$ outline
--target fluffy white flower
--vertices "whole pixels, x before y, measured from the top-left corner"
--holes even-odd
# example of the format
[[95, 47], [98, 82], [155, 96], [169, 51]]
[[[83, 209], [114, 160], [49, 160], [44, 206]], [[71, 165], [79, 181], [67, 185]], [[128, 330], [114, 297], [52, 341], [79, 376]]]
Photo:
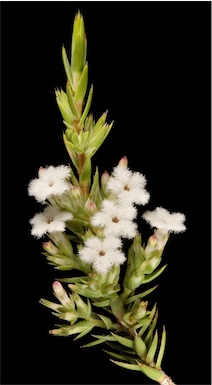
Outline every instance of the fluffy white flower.
[[69, 166], [61, 165], [56, 167], [52, 166], [46, 167], [47, 168], [40, 167], [38, 174], [38, 178], [31, 180], [28, 186], [28, 194], [35, 197], [38, 202], [44, 203], [46, 199], [54, 195], [58, 196], [64, 193], [70, 188], [70, 184], [68, 183], [67, 179], [70, 175], [70, 170]]
[[45, 208], [43, 212], [37, 214], [29, 221], [32, 226], [31, 234], [37, 238], [41, 238], [44, 234], [48, 233], [57, 232], [63, 232], [65, 229], [65, 222], [73, 219], [73, 217], [72, 213], [64, 211], [59, 210], [57, 207], [49, 206]]
[[135, 207], [131, 205], [121, 206], [112, 201], [106, 199], [102, 201], [102, 206], [100, 211], [93, 215], [91, 222], [94, 226], [102, 227], [104, 230], [104, 235], [109, 236], [113, 235], [116, 237], [122, 237], [130, 239], [134, 237], [136, 233], [137, 229], [136, 223], [133, 222], [133, 219], [137, 216], [137, 211]]
[[154, 211], [146, 211], [142, 216], [151, 226], [160, 229], [171, 232], [177, 233], [185, 231], [186, 229], [185, 225], [183, 223], [185, 220], [185, 215], [181, 213], [171, 213], [165, 209], [161, 207], [157, 207]]
[[149, 201], [150, 195], [145, 189], [146, 179], [144, 175], [138, 172], [134, 172], [123, 166], [119, 165], [115, 167], [108, 181], [107, 186], [108, 190], [117, 195], [118, 199], [121, 204], [131, 204], [133, 203], [141, 205], [145, 205]]
[[103, 240], [97, 237], [90, 237], [85, 241], [85, 245], [78, 253], [81, 260], [87, 263], [91, 263], [96, 271], [102, 274], [106, 274], [110, 269], [114, 265], [119, 265], [123, 263], [126, 258], [124, 254], [119, 249], [121, 246], [121, 240], [112, 236], [104, 239]]

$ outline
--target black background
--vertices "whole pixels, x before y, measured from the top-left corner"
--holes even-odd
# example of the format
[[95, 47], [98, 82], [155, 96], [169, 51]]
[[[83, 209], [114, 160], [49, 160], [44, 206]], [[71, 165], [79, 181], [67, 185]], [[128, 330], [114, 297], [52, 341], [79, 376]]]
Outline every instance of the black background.
[[[210, 312], [211, 308], [210, 283], [210, 170], [210, 28], [211, 2], [197, 2], [132, 2], [1, 2], [2, 44], [2, 230], [1, 286], [2, 294], [2, 383], [27, 384], [103, 383], [146, 384], [153, 382], [141, 374], [121, 369], [110, 363], [107, 355], [99, 348], [81, 349], [80, 345], [88, 340], [73, 342], [72, 338], [51, 337], [48, 333], [56, 321], [50, 311], [39, 304], [39, 298], [53, 299], [51, 286], [54, 279], [61, 276], [49, 266], [41, 252], [42, 241], [35, 240], [30, 234], [29, 219], [42, 208], [27, 193], [27, 186], [30, 180], [36, 177], [39, 166], [66, 164], [70, 162], [62, 140], [63, 123], [55, 101], [54, 88], [65, 86], [65, 77], [61, 57], [62, 43], [69, 50], [73, 21], [76, 12], [80, 10], [84, 17], [88, 43], [89, 82], [94, 84], [94, 93], [91, 111], [96, 119], [108, 108], [108, 121], [114, 120], [114, 126], [108, 138], [93, 159], [93, 167], [99, 166], [100, 172], [112, 170], [122, 156], [127, 155], [130, 169], [142, 172], [147, 178], [147, 188], [152, 197], [145, 209], [153, 209], [160, 205], [171, 211], [179, 211], [185, 214], [187, 230], [184, 234], [172, 235], [164, 252], [164, 261], [169, 266], [158, 280], [159, 287], [149, 298], [151, 306], [156, 300], [159, 308], [159, 325], [166, 324], [168, 336], [163, 368], [178, 384], [210, 384]], [[141, 231], [147, 236], [152, 231], [140, 220]]]

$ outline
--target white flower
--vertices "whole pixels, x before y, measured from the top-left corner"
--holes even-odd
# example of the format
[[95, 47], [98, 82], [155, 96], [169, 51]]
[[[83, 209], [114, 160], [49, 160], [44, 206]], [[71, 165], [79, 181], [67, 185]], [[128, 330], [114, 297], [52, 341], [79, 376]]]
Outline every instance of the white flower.
[[125, 206], [116, 204], [116, 203], [107, 199], [103, 200], [101, 210], [92, 216], [91, 223], [95, 226], [104, 227], [104, 235], [108, 236], [112, 235], [116, 237], [122, 237], [130, 239], [134, 237], [136, 233], [137, 229], [136, 225], [132, 220], [136, 217], [137, 211], [135, 207], [131, 205], [127, 205]]
[[32, 226], [31, 234], [37, 238], [41, 238], [44, 234], [48, 233], [59, 232], [63, 232], [65, 229], [65, 222], [73, 219], [73, 217], [72, 213], [64, 211], [59, 210], [57, 207], [51, 206], [49, 206], [45, 208], [43, 212], [37, 214], [29, 221]]
[[133, 203], [141, 205], [145, 205], [149, 201], [150, 195], [145, 189], [146, 179], [144, 175], [138, 172], [134, 172], [123, 166], [119, 165], [115, 167], [108, 181], [107, 186], [108, 190], [117, 195], [118, 199], [121, 204], [131, 204]]
[[52, 166], [46, 167], [47, 168], [40, 167], [38, 174], [38, 178], [31, 180], [28, 186], [28, 194], [35, 197], [38, 202], [44, 203], [46, 199], [50, 197], [55, 195], [59, 196], [65, 192], [70, 188], [70, 184], [68, 183], [67, 179], [70, 175], [70, 170], [69, 166], [61, 165], [56, 167]]
[[121, 246], [121, 240], [112, 236], [107, 238], [103, 239], [96, 237], [90, 237], [85, 241], [85, 245], [78, 253], [81, 260], [87, 263], [91, 263], [96, 271], [101, 274], [106, 274], [110, 268], [114, 265], [119, 265], [123, 263], [126, 258], [124, 254], [119, 250], [118, 250]]
[[146, 211], [142, 216], [151, 226], [165, 231], [177, 233], [185, 231], [186, 229], [185, 225], [183, 223], [185, 220], [185, 215], [181, 213], [171, 213], [165, 209], [161, 207], [157, 207], [154, 211]]

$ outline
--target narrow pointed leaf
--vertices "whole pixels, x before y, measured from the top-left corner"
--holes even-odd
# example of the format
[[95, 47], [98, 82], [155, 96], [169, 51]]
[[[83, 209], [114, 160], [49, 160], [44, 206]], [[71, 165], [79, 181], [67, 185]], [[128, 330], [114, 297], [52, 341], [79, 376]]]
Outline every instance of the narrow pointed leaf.
[[147, 350], [145, 342], [137, 335], [135, 335], [134, 340], [135, 347], [136, 353], [137, 353], [140, 358], [141, 356], [141, 358], [145, 356]]
[[103, 341], [116, 341], [116, 338], [110, 335], [105, 336], [101, 335], [93, 335], [93, 337], [99, 339]]
[[137, 356], [136, 352], [130, 348], [124, 347], [124, 346], [114, 342], [110, 342], [106, 341], [105, 343], [111, 348], [119, 352], [120, 354], [120, 352], [126, 354], [134, 355]]
[[135, 301], [136, 299], [140, 299], [146, 296], [155, 290], [158, 286], [157, 284], [156, 286], [153, 286], [155, 287], [149, 289], [142, 293], [135, 295], [131, 297], [130, 297], [124, 301], [124, 303], [125, 305], [130, 304], [130, 303]]
[[168, 266], [166, 265], [163, 266], [159, 269], [152, 273], [144, 277], [143, 282], [142, 280], [142, 284], [148, 283], [152, 281], [152, 280], [157, 278], [165, 269]]
[[72, 86], [73, 88], [73, 82], [71, 68], [67, 55], [66, 51], [63, 45], [62, 50], [62, 58], [67, 78], [69, 82]]
[[107, 329], [109, 330], [111, 328], [112, 324], [112, 323], [111, 319], [107, 317], [100, 314], [98, 314], [98, 315], [104, 323]]
[[75, 95], [75, 100], [78, 101], [83, 101], [85, 95], [87, 90], [88, 78], [88, 65], [86, 64], [84, 68], [81, 76], [80, 79]]
[[149, 349], [148, 353], [146, 357], [146, 362], [147, 364], [151, 364], [154, 363], [154, 357], [157, 349], [158, 343], [158, 334], [157, 330], [156, 330], [153, 340]]
[[156, 311], [156, 304], [155, 304], [150, 314], [149, 314], [147, 319], [148, 321], [141, 329], [138, 334], [140, 336], [142, 336], [147, 329], [151, 323]]
[[87, 344], [86, 344], [80, 347], [83, 348], [90, 347], [104, 343], [105, 343], [105, 340], [101, 340], [100, 339], [96, 340]]
[[87, 334], [93, 329], [94, 325], [91, 324], [87, 329], [81, 332], [78, 336], [74, 338], [74, 341], [85, 336]]
[[72, 91], [69, 80], [66, 85], [66, 92], [69, 104], [73, 115], [77, 118], [79, 118], [79, 113], [75, 103]]
[[97, 302], [93, 302], [93, 305], [97, 307], [106, 307], [110, 305], [110, 300], [104, 300], [106, 301]]
[[77, 156], [73, 150], [69, 147], [69, 143], [65, 135], [66, 134], [63, 134], [63, 138], [65, 146], [69, 155], [71, 159], [73, 164], [78, 171], [79, 171], [79, 165]]
[[138, 365], [141, 371], [148, 377], [154, 381], [161, 383], [162, 383], [166, 376], [164, 372], [160, 370], [158, 370], [149, 366], [145, 364], [141, 363], [138, 362]]
[[158, 369], [161, 369], [161, 364], [163, 357], [165, 349], [166, 341], [166, 331], [164, 326], [163, 328], [162, 337], [159, 351], [158, 356], [156, 363], [156, 366], [154, 366]]
[[87, 101], [85, 107], [83, 111], [83, 113], [79, 122], [79, 127], [82, 128], [84, 124], [85, 119], [86, 119], [91, 105], [93, 93], [93, 86], [91, 86], [88, 96]]
[[140, 369], [138, 365], [133, 364], [129, 364], [124, 362], [112, 360], [109, 360], [112, 362], [121, 367], [129, 370], [140, 371]]
[[91, 174], [91, 159], [88, 157], [86, 157], [85, 161], [80, 177], [80, 181], [82, 185], [88, 185], [90, 180]]
[[157, 311], [153, 320], [149, 330], [144, 340], [146, 341], [144, 342], [148, 345], [150, 344], [153, 336], [154, 329], [155, 329], [158, 317], [158, 313]]
[[114, 352], [108, 351], [104, 349], [103, 350], [103, 351], [115, 358], [122, 359], [120, 360], [132, 361], [134, 362], [135, 361], [135, 357], [133, 356], [119, 354]]
[[111, 333], [112, 335], [115, 339], [116, 340], [121, 344], [129, 348], [132, 348], [133, 350], [134, 346], [134, 341], [128, 338], [117, 335], [118, 334]]
[[123, 303], [119, 296], [118, 295], [113, 297], [110, 300], [111, 308], [112, 312], [118, 320], [122, 319], [123, 315], [125, 314], [125, 310], [123, 304]]

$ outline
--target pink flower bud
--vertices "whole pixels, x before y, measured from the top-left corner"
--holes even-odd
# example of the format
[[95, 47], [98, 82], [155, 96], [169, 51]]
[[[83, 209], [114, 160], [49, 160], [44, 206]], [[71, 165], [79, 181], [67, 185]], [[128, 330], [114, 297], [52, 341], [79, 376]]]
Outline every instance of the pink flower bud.
[[71, 186], [71, 192], [74, 197], [77, 198], [81, 196], [81, 192], [79, 188], [76, 186]]
[[123, 166], [127, 168], [128, 166], [128, 160], [126, 156], [125, 156], [121, 158], [118, 164], [119, 166]]
[[102, 186], [106, 186], [107, 183], [109, 179], [109, 173], [106, 171], [104, 171], [101, 177], [101, 184]]
[[85, 207], [88, 213], [92, 215], [93, 214], [97, 212], [97, 208], [95, 203], [92, 201], [87, 201], [85, 205]]
[[42, 173], [42, 172], [44, 169], [44, 167], [40, 166], [38, 172], [38, 177], [40, 177]]
[[52, 242], [48, 241], [49, 242], [44, 242], [42, 246], [43, 246], [43, 249], [47, 252], [52, 255], [58, 254], [59, 253], [59, 249], [55, 246], [54, 245]]
[[53, 291], [54, 289], [55, 294], [60, 295], [64, 293], [64, 290], [62, 286], [59, 281], [55, 281], [52, 286], [53, 286]]
[[74, 304], [73, 299], [68, 296], [65, 290], [62, 285], [61, 285], [59, 281], [55, 281], [53, 284], [53, 290], [56, 297], [60, 302], [63, 306], [65, 308], [69, 310], [73, 310], [74, 308]]

